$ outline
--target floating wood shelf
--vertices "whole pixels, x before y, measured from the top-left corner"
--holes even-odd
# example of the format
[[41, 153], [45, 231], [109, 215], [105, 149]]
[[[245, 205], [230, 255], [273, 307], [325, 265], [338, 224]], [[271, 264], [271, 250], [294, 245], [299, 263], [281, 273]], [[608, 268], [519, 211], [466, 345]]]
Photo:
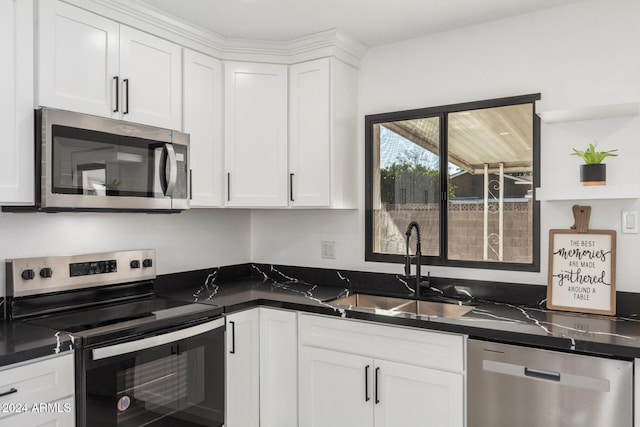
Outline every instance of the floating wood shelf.
[[596, 186], [581, 186], [577, 185], [573, 187], [545, 189], [541, 188], [536, 188], [536, 199], [539, 201], [558, 201], [565, 200], [569, 201], [576, 200], [588, 200], [627, 199], [640, 199], [640, 186], [618, 186], [614, 185]]
[[611, 118], [635, 116], [640, 115], [640, 102], [633, 102], [631, 103], [625, 103], [605, 105], [591, 106], [571, 109], [536, 112], [542, 121], [549, 124], [585, 120], [590, 120]]

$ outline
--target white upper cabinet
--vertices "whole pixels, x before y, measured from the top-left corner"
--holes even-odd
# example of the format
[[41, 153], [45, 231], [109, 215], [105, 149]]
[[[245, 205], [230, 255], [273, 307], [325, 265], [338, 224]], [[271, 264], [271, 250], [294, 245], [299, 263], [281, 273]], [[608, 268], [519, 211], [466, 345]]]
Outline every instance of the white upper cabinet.
[[314, 207], [355, 208], [357, 203], [357, 157], [356, 153], [357, 69], [331, 57], [317, 60], [292, 65], [289, 71], [289, 205], [295, 207]]
[[183, 88], [184, 112], [183, 110], [184, 131], [190, 134], [190, 161], [192, 172], [192, 197], [190, 207], [218, 207], [222, 205], [224, 172], [222, 121], [223, 112], [222, 83], [222, 63], [217, 59], [189, 50], [185, 49], [183, 58], [184, 76]]
[[45, 106], [107, 117], [119, 118], [140, 123], [174, 129], [181, 129], [182, 98], [181, 93], [181, 47], [172, 43], [122, 25], [100, 16], [58, 1], [50, 0], [39, 2], [38, 45], [38, 105]]
[[6, 205], [17, 204], [34, 204], [34, 138], [33, 85], [34, 81], [33, 70], [33, 0], [0, 0], [0, 50], [3, 62], [0, 68], [0, 79], [3, 83], [0, 87], [0, 126], [3, 130], [3, 137], [0, 141], [0, 204]]
[[181, 47], [175, 44], [140, 31], [124, 26], [120, 26], [120, 61], [121, 93], [124, 98], [121, 102], [123, 118], [130, 121], [174, 129], [181, 129], [182, 101], [182, 90]]
[[237, 207], [287, 207], [287, 67], [282, 65], [236, 62], [225, 62], [225, 153], [227, 205]]
[[40, 1], [38, 6], [39, 10], [38, 35], [38, 105], [46, 106], [107, 117], [118, 114], [115, 93], [117, 89], [115, 77], [119, 75], [119, 24], [94, 14], [59, 1]]

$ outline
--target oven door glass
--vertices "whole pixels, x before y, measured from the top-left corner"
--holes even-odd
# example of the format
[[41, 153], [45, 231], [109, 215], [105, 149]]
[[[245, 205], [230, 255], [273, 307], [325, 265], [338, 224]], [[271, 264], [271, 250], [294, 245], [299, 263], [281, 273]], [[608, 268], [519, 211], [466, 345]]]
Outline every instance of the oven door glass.
[[224, 419], [224, 328], [173, 343], [95, 361], [90, 361], [91, 350], [85, 350], [86, 371], [85, 376], [85, 405], [84, 418], [79, 425], [94, 426], [156, 427], [161, 426], [223, 426]]
[[91, 196], [133, 197], [162, 199], [171, 197], [182, 199], [187, 197], [187, 147], [179, 144], [172, 144], [136, 137], [119, 135], [58, 125], [52, 125], [52, 136], [51, 171], [52, 175], [51, 190], [52, 194]]

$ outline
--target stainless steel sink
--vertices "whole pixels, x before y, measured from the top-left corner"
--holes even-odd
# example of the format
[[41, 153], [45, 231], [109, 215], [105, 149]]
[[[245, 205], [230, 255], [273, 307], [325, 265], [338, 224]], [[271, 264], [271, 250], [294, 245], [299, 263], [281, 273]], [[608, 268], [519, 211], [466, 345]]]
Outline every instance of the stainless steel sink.
[[474, 306], [440, 302], [424, 301], [417, 301], [417, 314], [421, 316], [437, 317], [441, 317], [457, 319], [465, 315], [473, 310]]
[[372, 312], [379, 314], [392, 315], [400, 315], [405, 314], [428, 317], [441, 317], [457, 319], [472, 311], [474, 307], [469, 305], [462, 305], [453, 303], [426, 301], [421, 301], [410, 299], [379, 296], [357, 293], [333, 301], [329, 301], [328, 304], [339, 308]]
[[377, 296], [358, 293], [345, 297], [329, 302], [329, 304], [337, 307], [350, 309], [357, 308], [382, 311], [388, 311], [407, 312], [403, 309], [406, 305], [417, 302], [414, 300], [400, 298]]

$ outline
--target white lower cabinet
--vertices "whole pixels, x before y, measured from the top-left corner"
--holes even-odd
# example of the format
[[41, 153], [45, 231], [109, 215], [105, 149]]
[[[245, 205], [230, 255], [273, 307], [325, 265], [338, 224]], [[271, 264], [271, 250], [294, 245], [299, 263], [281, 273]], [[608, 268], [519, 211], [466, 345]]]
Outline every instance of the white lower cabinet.
[[0, 374], [0, 426], [48, 426], [73, 427], [75, 423], [75, 400], [74, 359], [74, 353], [70, 352], [61, 356], [44, 358], [2, 368]]
[[298, 385], [297, 368], [298, 364], [297, 341], [297, 314], [293, 312], [274, 309], [260, 308], [260, 425], [264, 427], [290, 427], [297, 426], [298, 411], [297, 407]]
[[465, 336], [388, 326], [348, 320], [301, 314], [299, 321], [300, 337], [300, 404], [300, 425], [306, 427], [343, 426], [461, 427], [465, 426], [465, 369], [464, 362]]
[[372, 394], [370, 380], [373, 367], [373, 360], [367, 357], [331, 350], [302, 346], [300, 352], [300, 413], [302, 426], [334, 426], [367, 427], [373, 425]]
[[407, 427], [418, 426], [451, 427], [464, 425], [464, 375], [388, 361], [376, 360], [373, 376], [377, 389], [377, 395], [374, 391], [374, 415], [376, 427], [391, 427], [400, 426]]
[[225, 425], [229, 427], [259, 427], [259, 421], [259, 338], [259, 309], [254, 309], [228, 315], [226, 321], [226, 396]]
[[285, 427], [297, 425], [297, 313], [288, 311], [261, 307], [227, 315], [226, 342], [226, 427], [248, 427], [257, 426]]

